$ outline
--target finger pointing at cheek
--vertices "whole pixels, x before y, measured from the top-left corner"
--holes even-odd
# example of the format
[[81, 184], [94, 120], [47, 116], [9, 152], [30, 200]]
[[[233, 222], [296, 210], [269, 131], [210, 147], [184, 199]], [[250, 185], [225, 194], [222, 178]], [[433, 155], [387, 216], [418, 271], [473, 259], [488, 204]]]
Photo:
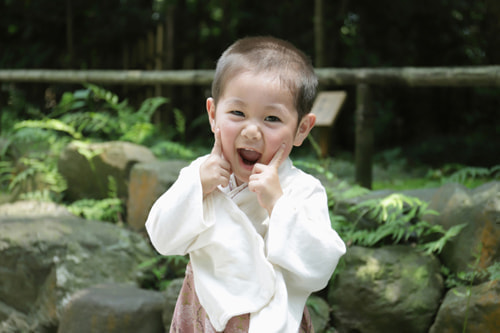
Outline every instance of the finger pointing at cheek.
[[286, 145], [285, 143], [282, 143], [280, 147], [274, 155], [271, 161], [270, 160], [269, 166], [273, 167], [277, 169], [278, 169], [282, 162], [283, 162]]
[[221, 185], [224, 187], [228, 185], [231, 172], [231, 167], [228, 161], [224, 158], [222, 149], [220, 129], [217, 128], [215, 132], [215, 142], [212, 151], [210, 155], [200, 168], [200, 178], [204, 195], [213, 192], [217, 186]]
[[215, 140], [213, 148], [211, 152], [212, 154], [220, 156], [222, 155], [222, 150], [221, 137], [221, 133], [219, 128], [218, 127], [215, 131]]
[[271, 215], [272, 210], [276, 202], [283, 194], [280, 182], [279, 180], [278, 169], [282, 162], [285, 156], [286, 145], [282, 144], [271, 160], [268, 165], [260, 164], [256, 164], [249, 180], [249, 190], [256, 193], [258, 198], [259, 204], [268, 211], [269, 215]]

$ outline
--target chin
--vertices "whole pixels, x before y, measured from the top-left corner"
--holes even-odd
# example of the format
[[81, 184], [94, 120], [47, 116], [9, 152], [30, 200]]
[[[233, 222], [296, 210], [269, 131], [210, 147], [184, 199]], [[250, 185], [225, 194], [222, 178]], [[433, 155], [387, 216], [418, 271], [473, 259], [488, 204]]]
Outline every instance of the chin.
[[248, 183], [249, 181], [249, 176], [243, 176], [235, 174], [235, 178], [238, 186], [244, 183]]

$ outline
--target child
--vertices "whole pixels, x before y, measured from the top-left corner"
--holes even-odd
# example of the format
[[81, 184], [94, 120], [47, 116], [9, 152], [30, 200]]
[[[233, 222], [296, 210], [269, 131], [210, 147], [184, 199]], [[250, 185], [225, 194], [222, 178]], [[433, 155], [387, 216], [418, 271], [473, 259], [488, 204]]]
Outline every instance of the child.
[[288, 157], [293, 146], [300, 146], [314, 125], [316, 118], [310, 111], [316, 93], [317, 79], [308, 58], [288, 42], [269, 37], [252, 37], [239, 40], [227, 49], [218, 61], [212, 88], [212, 97], [207, 99], [206, 106], [215, 141], [211, 154], [197, 159], [181, 171], [177, 182], [153, 204], [145, 225], [155, 248], [163, 255], [190, 255], [190, 260], [182, 289], [178, 299], [170, 332], [303, 332], [313, 331], [305, 303], [310, 294], [325, 287], [340, 258], [345, 252], [345, 244], [331, 227], [325, 191], [319, 181], [294, 167]]

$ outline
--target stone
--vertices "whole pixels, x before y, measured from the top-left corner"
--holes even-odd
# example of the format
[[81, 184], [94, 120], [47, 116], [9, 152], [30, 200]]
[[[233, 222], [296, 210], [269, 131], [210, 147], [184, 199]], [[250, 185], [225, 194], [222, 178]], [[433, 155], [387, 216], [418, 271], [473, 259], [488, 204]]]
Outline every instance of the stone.
[[307, 302], [307, 306], [311, 319], [314, 329], [316, 333], [322, 333], [326, 332], [330, 319], [330, 307], [328, 303], [321, 297], [313, 294], [309, 297]]
[[58, 169], [62, 176], [66, 179], [68, 187], [65, 193], [68, 200], [74, 201], [81, 199], [101, 199], [109, 197], [110, 187], [110, 178], [114, 179], [118, 198], [127, 198], [129, 175], [134, 164], [142, 162], [150, 162], [156, 160], [152, 152], [146, 147], [128, 142], [112, 141], [110, 142], [88, 144], [79, 142], [73, 142], [66, 147], [61, 154], [58, 161]]
[[[500, 280], [494, 280], [473, 287], [461, 286], [448, 291], [438, 312], [436, 319], [429, 332], [430, 333], [476, 332], [498, 332], [500, 328]], [[465, 324], [467, 330], [463, 330]]]
[[8, 204], [0, 205], [0, 217], [5, 217], [7, 216], [12, 217], [41, 216], [45, 215], [68, 216], [73, 216], [64, 206], [51, 202], [47, 202], [32, 200], [26, 200], [22, 201], [18, 201]]
[[165, 332], [169, 332], [171, 323], [173, 318], [173, 315], [178, 297], [183, 284], [184, 278], [178, 278], [173, 280], [172, 280], [168, 286], [165, 291], [165, 300], [163, 310], [163, 320]]
[[395, 245], [375, 249], [356, 246], [349, 248], [344, 258], [344, 263], [339, 267], [333, 282], [329, 287], [328, 302], [331, 306], [336, 330], [340, 332], [391, 332], [426, 333], [431, 325], [444, 290], [443, 281], [440, 271], [440, 264], [435, 256], [421, 253], [409, 246]]
[[482, 185], [472, 190], [458, 184], [446, 184], [437, 191], [431, 200], [429, 207], [440, 214], [428, 216], [427, 220], [431, 223], [440, 225], [447, 229], [460, 224], [467, 225], [460, 233], [446, 244], [439, 256], [443, 264], [454, 273], [465, 272], [470, 272], [475, 269], [484, 269], [500, 259], [500, 182], [496, 181]]
[[134, 230], [143, 230], [149, 212], [154, 202], [177, 180], [180, 170], [184, 167], [188, 165], [188, 162], [179, 160], [174, 160], [170, 161], [156, 161], [145, 163], [141, 163], [135, 164], [131, 171], [128, 191], [127, 214], [127, 224], [131, 226]]
[[163, 333], [162, 310], [164, 300], [162, 292], [140, 289], [134, 286], [126, 285], [104, 284], [77, 291], [70, 299], [64, 310], [58, 332], [63, 333], [86, 333], [90, 332], [109, 333]]
[[[61, 208], [55, 208], [50, 204], [18, 203], [7, 206], [0, 206], [0, 212], [11, 212], [0, 216], [0, 317], [10, 326], [21, 325], [22, 318], [26, 319], [25, 326], [34, 327], [32, 331], [39, 331], [41, 327], [57, 327], [61, 311], [73, 293], [77, 291], [99, 283], [136, 283], [139, 279], [137, 266], [156, 255], [147, 240], [135, 233], [113, 224], [102, 222], [85, 220], [67, 213]], [[23, 207], [36, 207], [27, 213]], [[13, 207], [18, 207], [23, 210], [16, 213]]]

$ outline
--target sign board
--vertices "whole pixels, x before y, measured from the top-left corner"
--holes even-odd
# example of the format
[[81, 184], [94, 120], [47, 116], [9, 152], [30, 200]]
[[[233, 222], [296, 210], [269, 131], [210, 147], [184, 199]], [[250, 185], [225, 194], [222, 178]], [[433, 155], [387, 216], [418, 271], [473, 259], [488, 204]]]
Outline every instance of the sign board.
[[312, 109], [312, 113], [316, 114], [316, 126], [323, 127], [328, 126], [332, 126], [334, 122], [336, 117], [340, 110], [344, 102], [347, 95], [345, 91], [328, 91], [326, 92], [320, 92], [316, 98], [313, 105]]

